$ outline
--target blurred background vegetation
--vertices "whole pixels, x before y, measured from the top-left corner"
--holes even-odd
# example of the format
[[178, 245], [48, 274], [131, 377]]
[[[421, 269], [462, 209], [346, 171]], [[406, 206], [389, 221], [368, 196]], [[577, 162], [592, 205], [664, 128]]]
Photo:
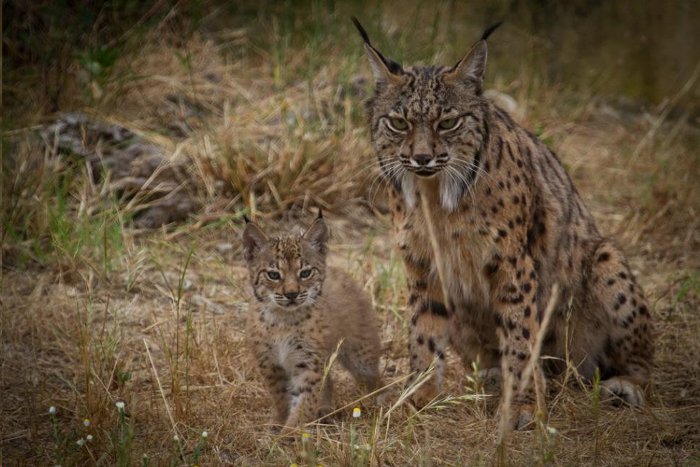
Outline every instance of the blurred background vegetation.
[[[234, 57], [250, 54], [287, 64], [294, 60], [287, 55], [305, 46], [317, 52], [300, 68], [311, 74], [338, 53], [357, 55], [360, 50], [348, 17], [356, 15], [366, 23], [375, 40], [386, 53], [405, 63], [439, 61], [450, 63], [466, 50], [485, 26], [504, 18], [506, 22], [492, 45], [491, 76], [512, 83], [523, 73], [533, 74], [546, 85], [582, 90], [588, 95], [605, 96], [637, 106], [658, 105], [678, 94], [700, 64], [700, 3], [695, 1], [643, 2], [587, 0], [472, 1], [410, 2], [333, 1], [233, 2], [210, 0], [19, 1], [10, 0], [3, 3], [3, 86], [5, 128], [26, 124], [36, 118], [78, 104], [93, 104], [100, 87], [118, 80], [139, 80], [139, 69], [125, 76], [115, 76], [115, 63], [141, 51], [145, 38], [155, 30], [164, 41], [183, 44], [193, 34], [214, 38], [224, 31], [246, 29], [247, 43], [221, 44], [223, 52]], [[695, 117], [700, 100], [698, 83], [675, 106], [680, 111], [691, 109]], [[284, 79], [299, 79], [298, 68], [286, 69]], [[273, 51], [276, 56], [266, 58], [264, 53]]]
[[[189, 219], [200, 225], [207, 219], [229, 219], [251, 209], [276, 216], [295, 206], [321, 205], [348, 215], [348, 205], [371, 204], [377, 192], [365, 130], [362, 102], [371, 89], [364, 52], [349, 17], [355, 15], [365, 24], [375, 44], [386, 54], [405, 64], [455, 63], [488, 25], [506, 20], [490, 42], [487, 86], [511, 97], [515, 116], [555, 147], [566, 132], [556, 129], [579, 118], [608, 115], [635, 126], [637, 134], [619, 148], [620, 158], [656, 150], [659, 142], [681, 141], [680, 149], [696, 143], [700, 112], [700, 3], [692, 0], [649, 2], [578, 0], [394, 2], [338, 2], [330, 0], [267, 2], [201, 0], [25, 1], [10, 0], [3, 3], [3, 248], [27, 242], [44, 251], [55, 243], [45, 238], [60, 219], [84, 216], [69, 225], [92, 225], [88, 218], [96, 213], [119, 218], [115, 230], [137, 218], [137, 227], [156, 227]], [[662, 205], [684, 189], [652, 180], [641, 195]], [[685, 153], [675, 168], [685, 174], [697, 174], [697, 157]], [[663, 166], [677, 159], [666, 151], [650, 164]], [[667, 134], [658, 130], [670, 122], [679, 123]], [[82, 197], [79, 210], [67, 200]], [[68, 231], [57, 238], [86, 235]]]

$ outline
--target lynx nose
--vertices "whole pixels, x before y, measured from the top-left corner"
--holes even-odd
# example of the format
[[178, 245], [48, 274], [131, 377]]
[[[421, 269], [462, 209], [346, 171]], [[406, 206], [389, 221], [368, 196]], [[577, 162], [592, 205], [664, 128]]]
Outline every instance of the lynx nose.
[[425, 166], [434, 158], [430, 155], [428, 154], [417, 154], [413, 156], [413, 160], [420, 166]]
[[288, 292], [284, 294], [287, 299], [291, 300], [295, 300], [299, 294], [298, 292]]

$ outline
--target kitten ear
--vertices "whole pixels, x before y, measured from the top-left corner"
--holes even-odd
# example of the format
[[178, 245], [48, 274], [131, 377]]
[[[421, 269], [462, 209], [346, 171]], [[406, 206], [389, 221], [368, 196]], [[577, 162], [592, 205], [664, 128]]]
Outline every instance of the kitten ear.
[[303, 237], [314, 249], [320, 253], [325, 255], [327, 251], [326, 245], [329, 238], [329, 230], [322, 216], [321, 210], [319, 208], [319, 213], [316, 219], [307, 230], [304, 234]]
[[252, 261], [259, 252], [265, 246], [268, 241], [268, 238], [264, 232], [254, 223], [246, 218], [246, 227], [242, 235], [244, 251], [244, 256], [247, 262]]
[[390, 82], [396, 84], [402, 82], [401, 76], [404, 72], [400, 64], [382, 55], [371, 43], [367, 32], [356, 18], [352, 17], [353, 22], [361, 36], [364, 42], [364, 46], [371, 66], [374, 77], [376, 82]]
[[475, 43], [470, 50], [446, 75], [450, 78], [461, 81], [471, 81], [476, 83], [478, 92], [482, 87], [485, 75], [487, 62], [487, 45], [486, 40], [503, 22], [498, 22], [485, 30], [480, 40]]

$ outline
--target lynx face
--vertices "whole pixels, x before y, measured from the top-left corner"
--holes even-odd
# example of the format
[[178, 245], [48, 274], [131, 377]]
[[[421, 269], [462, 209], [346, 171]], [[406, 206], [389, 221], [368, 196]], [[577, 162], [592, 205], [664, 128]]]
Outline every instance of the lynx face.
[[373, 144], [383, 173], [404, 195], [409, 205], [414, 205], [413, 194], [416, 178], [438, 177], [440, 184], [443, 207], [452, 210], [466, 190], [474, 183], [479, 172], [483, 172], [481, 156], [488, 134], [485, 122], [486, 103], [481, 91], [486, 65], [486, 52], [485, 41], [478, 42], [466, 56], [453, 67], [413, 67], [405, 69], [376, 50], [363, 33], [366, 49], [376, 82], [374, 95], [367, 103]]
[[255, 223], [248, 223], [243, 235], [245, 255], [256, 300], [277, 309], [290, 311], [313, 304], [316, 299], [321, 293], [326, 270], [325, 258], [328, 230], [322, 218], [318, 218], [304, 234], [276, 237], [268, 237]]
[[395, 83], [379, 89], [372, 103], [372, 117], [373, 139], [384, 169], [396, 167], [422, 177], [432, 177], [442, 171], [448, 172], [451, 166], [461, 167], [472, 162], [481, 142], [482, 101], [470, 83], [457, 80], [450, 71], [440, 68], [414, 68], [403, 72]]

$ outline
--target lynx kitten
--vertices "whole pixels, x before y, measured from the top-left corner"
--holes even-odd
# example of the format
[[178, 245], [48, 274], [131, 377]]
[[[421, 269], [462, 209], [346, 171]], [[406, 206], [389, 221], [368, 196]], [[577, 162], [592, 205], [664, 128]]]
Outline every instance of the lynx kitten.
[[324, 368], [329, 358], [339, 345], [338, 361], [351, 373], [358, 383], [371, 391], [380, 386], [378, 366], [380, 351], [378, 324], [369, 301], [359, 286], [345, 272], [326, 266], [327, 243], [329, 232], [320, 212], [319, 216], [303, 235], [268, 236], [254, 222], [248, 222], [243, 235], [244, 254], [248, 265], [253, 292], [248, 330], [249, 345], [255, 357], [273, 400], [275, 409], [273, 423], [290, 427], [311, 421], [326, 414], [331, 410], [332, 384], [330, 377], [324, 378]]

